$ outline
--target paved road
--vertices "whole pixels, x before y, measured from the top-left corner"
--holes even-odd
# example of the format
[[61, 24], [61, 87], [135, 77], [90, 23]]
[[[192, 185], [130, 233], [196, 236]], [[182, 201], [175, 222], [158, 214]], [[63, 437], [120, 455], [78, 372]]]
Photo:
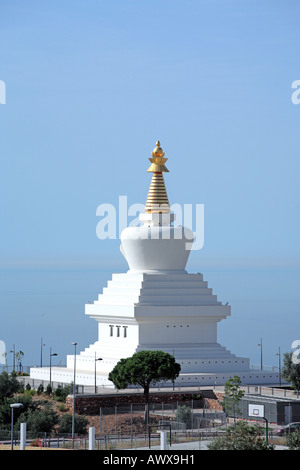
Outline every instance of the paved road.
[[[207, 447], [207, 443], [210, 441], [192, 441], [194, 442], [176, 443], [172, 444], [171, 446], [169, 445], [167, 446], [167, 450], [172, 450], [170, 451], [179, 450], [208, 450]], [[160, 450], [160, 446], [151, 446], [151, 450]], [[135, 450], [149, 450], [149, 447], [144, 447], [142, 448], [138, 448]]]
[[[203, 450], [208, 450], [207, 445], [210, 441], [195, 441], [191, 442], [181, 443], [176, 444], [176, 443], [170, 446], [168, 445], [167, 451], [168, 450], [172, 451], [177, 450], [198, 450], [196, 451]], [[287, 446], [283, 446], [277, 445], [279, 446], [275, 446], [275, 450], [288, 450]], [[160, 446], [151, 446], [151, 450], [160, 450]], [[142, 448], [138, 448], [135, 450], [149, 450], [149, 447], [144, 447]]]

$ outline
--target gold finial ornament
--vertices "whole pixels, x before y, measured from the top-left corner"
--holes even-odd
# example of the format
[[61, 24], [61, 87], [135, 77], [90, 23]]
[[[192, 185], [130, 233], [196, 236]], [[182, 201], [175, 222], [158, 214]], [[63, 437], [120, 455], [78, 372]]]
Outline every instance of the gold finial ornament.
[[157, 141], [156, 143], [156, 147], [153, 149], [152, 154], [153, 157], [159, 157], [164, 156], [164, 153], [161, 147], [160, 146], [160, 141]]
[[170, 208], [166, 189], [162, 172], [169, 172], [165, 165], [167, 158], [164, 158], [164, 152], [160, 146], [160, 142], [158, 140], [155, 147], [152, 152], [152, 158], [149, 158], [151, 165], [147, 171], [153, 173], [146, 203], [145, 212], [148, 213], [170, 213]]
[[151, 165], [147, 171], [150, 172], [168, 172], [170, 171], [166, 168], [165, 163], [168, 159], [164, 158], [164, 154], [163, 150], [160, 146], [160, 142], [158, 140], [156, 143], [156, 147], [153, 149], [152, 154], [152, 158], [149, 158]]

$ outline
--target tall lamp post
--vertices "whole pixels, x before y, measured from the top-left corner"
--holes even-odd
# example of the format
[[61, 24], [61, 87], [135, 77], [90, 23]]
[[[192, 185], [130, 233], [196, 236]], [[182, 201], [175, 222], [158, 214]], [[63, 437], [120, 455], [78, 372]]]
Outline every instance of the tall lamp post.
[[13, 412], [14, 408], [19, 408], [23, 407], [23, 404], [21, 403], [15, 403], [10, 405], [11, 409], [11, 450], [13, 450], [13, 421], [14, 423]]
[[281, 355], [280, 348], [279, 346], [278, 353], [276, 355], [278, 356], [279, 364], [279, 384], [281, 387]]
[[257, 345], [260, 346], [261, 352], [261, 370], [263, 370], [263, 351], [262, 347], [263, 349], [262, 337], [261, 340], [259, 344]]
[[76, 381], [76, 350], [77, 342], [73, 342], [72, 345], [74, 345], [75, 350], [74, 355], [74, 371], [73, 390], [73, 406], [72, 423], [72, 444], [74, 447], [74, 440], [75, 422], [75, 399]]
[[13, 349], [8, 352], [13, 353], [13, 371], [15, 371], [15, 345], [13, 345]]
[[52, 390], [52, 382], [51, 378], [52, 379], [51, 375], [52, 369], [52, 362], [51, 360], [52, 356], [57, 356], [57, 353], [52, 353], [52, 349], [50, 346], [50, 382], [51, 392]]
[[44, 342], [43, 344], [43, 340], [41, 337], [41, 356], [40, 363], [40, 367], [42, 367], [42, 357], [43, 353], [42, 350], [43, 346], [45, 346]]
[[96, 358], [96, 351], [95, 354], [95, 394], [97, 393], [96, 384], [96, 367], [97, 361], [100, 361], [104, 359], [100, 358]]

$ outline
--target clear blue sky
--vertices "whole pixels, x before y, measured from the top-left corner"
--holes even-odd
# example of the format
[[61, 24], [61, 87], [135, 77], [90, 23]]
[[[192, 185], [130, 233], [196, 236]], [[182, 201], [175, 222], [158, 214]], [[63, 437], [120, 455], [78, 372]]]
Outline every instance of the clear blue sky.
[[13, 2], [0, 1], [1, 80], [6, 83], [6, 105], [0, 105], [1, 138], [0, 143], [1, 173], [1, 263], [44, 263], [50, 260], [88, 262], [113, 255], [120, 242], [99, 241], [96, 236], [96, 207], [103, 203], [118, 204], [118, 195], [127, 195], [129, 204], [145, 202], [150, 180], [148, 158], [157, 138], [165, 150], [170, 173], [165, 176], [170, 203], [205, 204], [205, 243], [202, 251], [192, 254], [196, 260], [245, 259], [260, 262], [299, 263], [299, 139], [300, 107], [291, 103], [292, 82], [299, 78], [299, 1], [182, 0], [138, 1], [17, 0]]
[[[0, 242], [0, 266], [94, 266], [110, 270], [127, 268], [119, 251], [119, 240], [100, 241], [96, 236], [96, 208], [103, 203], [118, 205], [119, 195], [127, 195], [129, 204], [145, 203], [151, 176], [146, 172], [155, 142], [159, 139], [168, 159], [167, 165], [170, 171], [165, 177], [170, 203], [205, 205], [205, 242], [202, 251], [192, 252], [189, 263], [191, 269], [204, 272], [209, 267], [295, 268], [299, 272], [300, 207], [299, 162], [300, 105], [292, 104], [292, 82], [299, 79], [300, 3], [296, 0], [80, 0], [16, 0], [12, 2], [0, 0], [0, 79], [6, 83], [6, 104], [0, 104]], [[273, 291], [267, 273], [260, 281], [265, 283], [256, 300], [260, 306], [265, 294], [282, 301], [292, 295], [295, 302], [297, 289], [279, 274]], [[232, 302], [230, 281], [224, 273], [224, 279], [215, 279], [214, 287], [221, 300]], [[253, 279], [247, 276], [237, 298], [244, 301], [252, 298], [253, 291], [249, 286]], [[234, 318], [239, 319], [238, 302], [234, 309]]]

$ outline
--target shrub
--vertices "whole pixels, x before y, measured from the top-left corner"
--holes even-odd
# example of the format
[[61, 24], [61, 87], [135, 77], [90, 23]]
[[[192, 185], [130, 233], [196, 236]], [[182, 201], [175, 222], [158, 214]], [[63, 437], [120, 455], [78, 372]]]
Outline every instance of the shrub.
[[5, 371], [0, 374], [0, 401], [4, 400], [3, 399], [12, 397], [15, 393], [21, 390], [21, 387], [19, 382], [16, 377], [16, 373], [13, 372], [10, 376], [6, 371]]
[[67, 396], [68, 396], [70, 392], [70, 388], [69, 385], [67, 385], [64, 387], [63, 388], [60, 384], [54, 392], [54, 397], [59, 401], [65, 401]]
[[300, 432], [292, 432], [294, 433], [289, 433], [286, 437], [286, 445], [288, 446], [289, 450], [300, 450]]
[[243, 421], [241, 421], [228, 428], [223, 436], [215, 438], [208, 446], [208, 450], [274, 450], [274, 445], [266, 443], [265, 439], [261, 437], [262, 433], [262, 428], [258, 424], [250, 425]]
[[49, 405], [42, 409], [38, 409], [38, 411], [29, 409], [26, 413], [22, 413], [18, 418], [16, 426], [19, 428], [21, 422], [27, 422], [27, 430], [32, 433], [47, 432], [47, 433], [52, 431], [54, 427], [58, 422], [58, 415], [55, 411], [51, 409]]
[[67, 409], [65, 403], [61, 403], [58, 407], [58, 408], [60, 412], [65, 412]]
[[31, 397], [35, 395], [36, 393], [37, 392], [33, 389], [27, 389], [24, 391], [24, 395], [28, 397]]
[[[5, 398], [0, 404], [0, 425], [3, 430], [7, 427], [10, 427], [11, 423], [11, 411], [10, 406], [12, 403], [19, 402], [23, 404], [23, 408], [16, 408], [14, 411], [14, 417], [15, 423], [21, 414], [26, 415], [29, 411], [35, 412], [39, 405], [35, 402], [33, 402], [31, 397], [22, 394], [14, 398]], [[24, 422], [23, 420], [19, 422]], [[17, 430], [17, 425], [16, 428]]]
[[183, 406], [178, 406], [176, 413], [176, 421], [186, 424], [187, 429], [188, 428], [190, 428], [192, 423], [192, 413], [191, 408], [185, 405], [181, 405]]
[[[58, 430], [59, 433], [63, 433], [70, 434], [72, 431], [72, 414], [68, 413], [69, 414], [62, 415], [59, 421], [59, 425]], [[89, 423], [88, 419], [83, 416], [77, 415], [75, 415], [74, 424], [74, 430], [76, 434], [87, 434], [87, 427]]]

